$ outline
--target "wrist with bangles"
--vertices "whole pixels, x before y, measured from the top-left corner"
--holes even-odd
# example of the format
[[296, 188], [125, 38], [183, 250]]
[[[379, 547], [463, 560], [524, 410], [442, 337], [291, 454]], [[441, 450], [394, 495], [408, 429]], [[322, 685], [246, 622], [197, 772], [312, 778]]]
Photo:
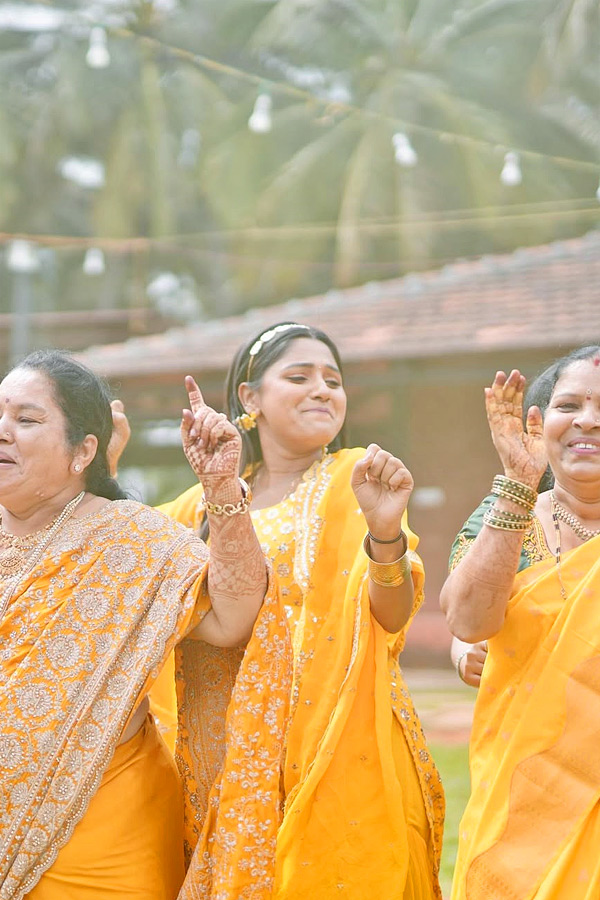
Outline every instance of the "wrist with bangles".
[[470, 648], [468, 648], [461, 653], [458, 657], [456, 661], [455, 666], [457, 673], [460, 679], [465, 683], [467, 683], [461, 671], [461, 664], [462, 660], [466, 657], [469, 652]]
[[[373, 583], [383, 587], [399, 587], [411, 575], [411, 565], [408, 553], [408, 542], [405, 534], [402, 530], [395, 539], [389, 540], [378, 539], [368, 531], [363, 542], [363, 548], [368, 560], [368, 575]], [[378, 562], [370, 556], [371, 542], [378, 544], [391, 544], [402, 541], [402, 552], [398, 559], [386, 563]]]
[[498, 508], [495, 503], [486, 510], [483, 517], [483, 522], [490, 527], [499, 530], [518, 532], [526, 532], [533, 522], [533, 512], [537, 499], [537, 492], [528, 485], [504, 475], [496, 475], [493, 480], [491, 492], [494, 496], [511, 502], [524, 509], [525, 513], [516, 513]]
[[238, 514], [243, 514], [249, 511], [252, 498], [252, 493], [247, 483], [242, 478], [238, 478], [242, 494], [241, 499], [235, 503], [216, 504], [208, 500], [205, 495], [202, 498], [201, 503], [206, 512], [216, 516], [223, 515], [229, 517]]

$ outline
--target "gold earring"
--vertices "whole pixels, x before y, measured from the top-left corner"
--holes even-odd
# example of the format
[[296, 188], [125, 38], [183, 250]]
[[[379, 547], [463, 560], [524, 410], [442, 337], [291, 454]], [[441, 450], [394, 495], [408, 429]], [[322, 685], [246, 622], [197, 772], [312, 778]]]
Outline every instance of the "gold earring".
[[240, 428], [247, 432], [253, 430], [256, 426], [257, 413], [253, 411], [249, 413], [245, 412], [234, 419], [234, 424]]

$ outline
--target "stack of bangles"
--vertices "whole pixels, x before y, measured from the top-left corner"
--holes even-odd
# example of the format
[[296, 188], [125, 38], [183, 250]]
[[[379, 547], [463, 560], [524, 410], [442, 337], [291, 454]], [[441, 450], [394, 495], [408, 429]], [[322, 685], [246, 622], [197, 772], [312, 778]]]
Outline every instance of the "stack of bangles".
[[[368, 576], [376, 584], [383, 587], [399, 587], [411, 574], [411, 565], [408, 552], [408, 541], [404, 532], [400, 531], [399, 535], [394, 540], [382, 540], [375, 537], [368, 531], [363, 542], [363, 548], [368, 559]], [[370, 554], [370, 542], [382, 544], [391, 544], [402, 540], [403, 552], [399, 558], [388, 563], [383, 563], [373, 560]]]
[[533, 511], [537, 498], [537, 492], [527, 485], [502, 475], [496, 475], [493, 480], [491, 493], [496, 496], [510, 501], [527, 510], [522, 514], [498, 509], [495, 504], [488, 508], [484, 514], [483, 519], [484, 523], [493, 528], [501, 530], [523, 532], [529, 528], [533, 520]]

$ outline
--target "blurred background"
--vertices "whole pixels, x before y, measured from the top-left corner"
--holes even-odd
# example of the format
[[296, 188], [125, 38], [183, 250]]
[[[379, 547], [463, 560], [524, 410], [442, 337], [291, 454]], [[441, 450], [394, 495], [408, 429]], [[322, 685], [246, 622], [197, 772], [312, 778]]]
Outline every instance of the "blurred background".
[[191, 480], [180, 450], [177, 422], [183, 399], [182, 375], [195, 373], [212, 404], [221, 405], [224, 373], [238, 344], [276, 321], [293, 319], [321, 326], [338, 342], [346, 363], [351, 443], [379, 442], [403, 456], [416, 478], [410, 523], [419, 534], [428, 574], [427, 604], [412, 630], [405, 661], [420, 665], [447, 665], [448, 634], [436, 604], [453, 536], [487, 489], [497, 466], [483, 411], [482, 390], [497, 368], [520, 367], [528, 376], [569, 347], [600, 339], [600, 16], [598, 0], [128, 0], [31, 2], [0, 2], [0, 362], [3, 370], [33, 347], [56, 346], [72, 349], [108, 379], [127, 407], [134, 433], [121, 472], [128, 488], [152, 504], [173, 496]]

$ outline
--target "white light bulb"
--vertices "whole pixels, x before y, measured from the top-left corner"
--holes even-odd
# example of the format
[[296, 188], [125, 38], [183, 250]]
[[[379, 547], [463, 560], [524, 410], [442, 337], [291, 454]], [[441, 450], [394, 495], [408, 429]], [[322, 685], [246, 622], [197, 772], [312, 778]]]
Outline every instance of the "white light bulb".
[[89, 46], [86, 55], [86, 62], [89, 67], [95, 69], [100, 69], [108, 67], [110, 63], [110, 54], [107, 45], [107, 38], [105, 30], [97, 26], [90, 31]]
[[33, 273], [39, 270], [39, 261], [36, 247], [31, 242], [21, 239], [10, 241], [8, 245], [6, 253], [6, 263], [9, 270], [18, 273]]
[[598, 187], [596, 191], [596, 197], [600, 203], [600, 180], [599, 183]]
[[392, 137], [392, 143], [394, 150], [394, 156], [397, 163], [404, 167], [413, 167], [418, 161], [418, 157], [416, 152], [411, 144], [407, 135], [403, 133], [395, 133]]
[[86, 275], [99, 275], [104, 273], [106, 268], [104, 253], [100, 248], [88, 248], [85, 255], [83, 265], [83, 270]]
[[261, 134], [270, 132], [272, 128], [272, 120], [271, 115], [272, 101], [270, 95], [262, 93], [258, 95], [254, 105], [253, 111], [248, 121], [248, 126], [250, 130], [257, 134]]
[[199, 130], [192, 128], [188, 128], [182, 134], [179, 153], [177, 159], [178, 165], [183, 168], [191, 168], [196, 164], [198, 157], [201, 144], [201, 136]]
[[504, 155], [504, 164], [500, 176], [501, 183], [507, 186], [516, 186], [522, 183], [522, 175], [518, 153], [510, 151]]

